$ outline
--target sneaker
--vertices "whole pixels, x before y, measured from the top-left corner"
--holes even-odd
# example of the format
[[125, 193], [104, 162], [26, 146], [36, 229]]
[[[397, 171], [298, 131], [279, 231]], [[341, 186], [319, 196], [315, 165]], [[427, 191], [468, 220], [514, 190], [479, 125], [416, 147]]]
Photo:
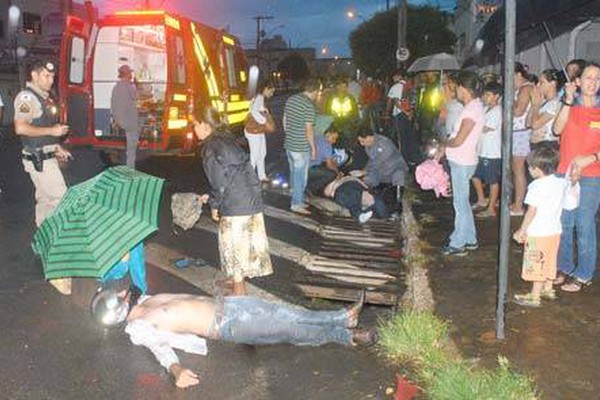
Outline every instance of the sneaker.
[[542, 290], [540, 294], [540, 298], [547, 300], [555, 300], [557, 297], [556, 293], [554, 289], [550, 289], [548, 290]]
[[467, 255], [467, 250], [463, 247], [459, 248], [448, 245], [448, 246], [443, 247], [441, 250], [441, 254], [445, 256], [455, 255], [458, 256], [462, 256]]
[[364, 224], [366, 222], [372, 217], [373, 213], [374, 212], [370, 210], [365, 212], [364, 212], [359, 215], [358, 220], [360, 224]]
[[528, 293], [524, 294], [515, 294], [514, 297], [514, 302], [519, 305], [527, 307], [540, 307], [541, 303], [540, 298], [538, 298], [534, 297], [532, 293]]
[[464, 249], [470, 251], [477, 250], [479, 246], [477, 241], [473, 243], [471, 243], [465, 244]]

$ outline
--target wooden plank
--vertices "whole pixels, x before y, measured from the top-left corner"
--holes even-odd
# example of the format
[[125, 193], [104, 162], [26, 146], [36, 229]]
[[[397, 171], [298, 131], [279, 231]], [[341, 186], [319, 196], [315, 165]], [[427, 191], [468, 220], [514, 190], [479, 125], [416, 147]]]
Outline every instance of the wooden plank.
[[395, 280], [397, 278], [392, 275], [380, 272], [370, 270], [360, 269], [338, 268], [334, 267], [313, 265], [310, 264], [305, 267], [309, 270], [313, 272], [319, 272], [331, 274], [342, 274], [351, 276], [375, 278], [391, 280]]
[[389, 293], [400, 293], [402, 284], [396, 281], [391, 281], [383, 285], [372, 287], [368, 285], [346, 282], [337, 281], [322, 275], [314, 274], [312, 275], [305, 275], [297, 280], [296, 284], [303, 284], [317, 286], [321, 286], [341, 288], [352, 289], [363, 289]]
[[[299, 289], [303, 292], [306, 297], [320, 298], [353, 302], [360, 296], [360, 289], [337, 288], [333, 287], [324, 287], [302, 284], [298, 284]], [[372, 304], [394, 306], [398, 303], [399, 297], [395, 294], [370, 291], [366, 291], [365, 303]]]
[[352, 266], [362, 268], [366, 268], [370, 269], [379, 270], [392, 273], [403, 274], [402, 270], [399, 263], [389, 264], [391, 263], [378, 263], [366, 262], [358, 260], [350, 260], [334, 259], [326, 257], [320, 256], [313, 256], [309, 259], [314, 263], [325, 264], [331, 264], [329, 265], [337, 264], [341, 266]]

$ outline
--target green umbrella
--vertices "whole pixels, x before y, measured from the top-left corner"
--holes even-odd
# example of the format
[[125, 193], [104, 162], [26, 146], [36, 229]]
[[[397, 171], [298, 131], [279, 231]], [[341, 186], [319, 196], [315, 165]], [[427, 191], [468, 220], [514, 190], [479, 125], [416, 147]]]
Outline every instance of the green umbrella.
[[164, 180], [123, 166], [110, 168], [93, 178], [70, 188], [54, 212], [46, 218], [35, 234], [33, 244], [34, 252], [42, 258], [46, 279], [65, 277], [101, 277], [133, 247], [157, 229], [157, 215]]

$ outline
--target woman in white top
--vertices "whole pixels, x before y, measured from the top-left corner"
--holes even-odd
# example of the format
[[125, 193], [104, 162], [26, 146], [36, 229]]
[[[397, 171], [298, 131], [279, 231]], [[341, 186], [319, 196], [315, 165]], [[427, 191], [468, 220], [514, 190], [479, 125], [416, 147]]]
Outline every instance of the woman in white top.
[[533, 132], [531, 138], [532, 147], [544, 142], [550, 142], [558, 150], [558, 136], [554, 134], [552, 127], [559, 108], [559, 102], [558, 93], [564, 82], [564, 77], [562, 72], [555, 69], [545, 69], [540, 76], [539, 81], [534, 90], [531, 91], [531, 108], [528, 115], [528, 124], [531, 128]]
[[530, 80], [530, 76], [523, 64], [516, 62], [515, 67], [514, 83], [515, 85], [515, 97], [513, 123], [512, 167], [514, 188], [514, 200], [510, 210], [511, 215], [516, 216], [522, 216], [524, 213], [523, 205], [527, 183], [525, 162], [527, 156], [530, 151], [530, 141], [531, 131], [527, 124], [527, 117], [530, 106], [531, 91], [533, 90], [534, 86]]
[[[251, 133], [244, 129], [244, 134], [248, 141], [250, 153], [250, 160], [252, 168], [256, 170], [259, 179], [263, 182], [268, 180], [265, 170], [266, 146], [266, 141], [265, 132], [255, 133]], [[259, 86], [259, 90], [255, 97], [251, 101], [250, 108], [250, 112], [255, 121], [261, 125], [267, 123], [266, 115], [270, 112], [265, 106], [265, 99], [271, 98], [275, 91], [275, 87], [272, 82], [266, 81]]]

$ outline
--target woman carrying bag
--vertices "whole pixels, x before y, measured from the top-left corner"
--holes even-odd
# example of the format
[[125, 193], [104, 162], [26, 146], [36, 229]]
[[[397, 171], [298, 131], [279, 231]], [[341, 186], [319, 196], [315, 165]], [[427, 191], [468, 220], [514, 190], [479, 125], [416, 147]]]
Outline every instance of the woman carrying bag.
[[265, 99], [271, 98], [275, 91], [275, 87], [272, 82], [268, 81], [261, 84], [258, 92], [251, 102], [249, 114], [244, 129], [244, 134], [248, 142], [250, 153], [250, 161], [252, 168], [256, 170], [259, 180], [264, 183], [268, 181], [265, 170], [266, 146], [266, 140], [265, 133], [270, 133], [274, 131], [274, 123], [269, 111], [265, 106]]

